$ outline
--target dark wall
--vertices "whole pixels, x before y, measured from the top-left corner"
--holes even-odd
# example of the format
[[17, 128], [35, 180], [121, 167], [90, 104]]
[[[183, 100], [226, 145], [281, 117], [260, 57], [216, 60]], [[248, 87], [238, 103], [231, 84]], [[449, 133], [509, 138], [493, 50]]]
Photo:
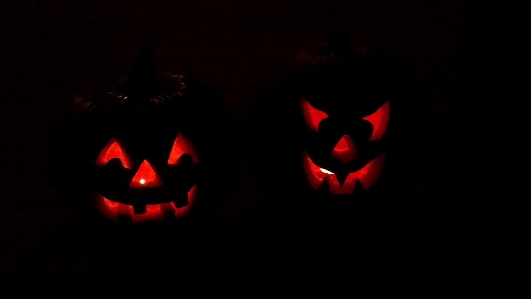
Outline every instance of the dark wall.
[[[50, 181], [46, 147], [49, 130], [60, 105], [71, 99], [76, 91], [107, 82], [127, 73], [139, 52], [146, 46], [156, 46], [161, 70], [188, 74], [212, 85], [224, 98], [242, 130], [246, 129], [245, 116], [247, 101], [255, 89], [272, 81], [289, 66], [297, 51], [324, 41], [335, 26], [352, 27], [351, 45], [360, 50], [392, 52], [401, 56], [416, 74], [427, 101], [431, 136], [422, 136], [430, 145], [430, 171], [419, 180], [417, 193], [430, 202], [431, 210], [442, 222], [439, 233], [458, 243], [473, 239], [500, 244], [495, 251], [460, 257], [471, 272], [506, 263], [505, 276], [524, 283], [530, 255], [524, 254], [528, 238], [528, 157], [530, 147], [529, 98], [529, 5], [523, 2], [491, 1], [229, 1], [16, 1], [0, 4], [0, 229], [0, 272], [7, 277], [13, 274], [45, 274], [51, 272], [69, 273], [68, 267], [48, 255], [36, 253], [41, 243], [72, 217], [67, 207], [60, 204]], [[220, 213], [227, 219], [248, 219], [267, 197], [249, 171], [246, 161], [242, 159], [237, 184]], [[460, 230], [459, 241], [448, 236]], [[499, 263], [487, 263], [487, 259], [502, 259]], [[469, 263], [473, 256], [479, 260]]]

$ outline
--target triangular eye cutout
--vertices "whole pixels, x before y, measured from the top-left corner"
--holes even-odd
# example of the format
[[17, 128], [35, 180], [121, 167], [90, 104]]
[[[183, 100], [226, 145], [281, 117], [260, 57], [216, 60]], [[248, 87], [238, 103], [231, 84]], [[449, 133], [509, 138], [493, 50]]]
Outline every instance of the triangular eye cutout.
[[363, 118], [364, 120], [368, 121], [372, 124], [373, 128], [372, 137], [371, 135], [370, 141], [372, 141], [380, 139], [386, 130], [389, 119], [389, 101], [388, 101], [380, 107], [377, 111], [370, 115]]
[[159, 177], [153, 168], [146, 159], [144, 160], [133, 178], [130, 185], [131, 188], [153, 188], [158, 187], [162, 185], [161, 181]]
[[181, 156], [185, 154], [189, 154], [191, 156], [194, 163], [199, 163], [200, 159], [195, 150], [193, 146], [182, 134], [178, 134], [175, 139], [172, 149], [169, 156], [168, 163], [170, 165], [177, 165]]
[[303, 98], [302, 100], [301, 98], [301, 107], [307, 124], [313, 131], [318, 132], [318, 128], [319, 124], [323, 119], [328, 118], [328, 114], [324, 112], [317, 109], [312, 106]]
[[103, 166], [107, 164], [111, 160], [115, 158], [121, 160], [122, 166], [128, 169], [131, 169], [131, 164], [129, 159], [123, 148], [116, 138], [113, 137], [102, 150], [98, 156], [96, 160], [96, 165]]

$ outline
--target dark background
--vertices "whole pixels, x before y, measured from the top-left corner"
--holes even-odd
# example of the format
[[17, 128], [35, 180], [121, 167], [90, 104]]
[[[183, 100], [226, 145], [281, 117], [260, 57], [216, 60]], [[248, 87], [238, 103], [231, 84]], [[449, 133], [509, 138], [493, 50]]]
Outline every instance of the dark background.
[[[529, 287], [529, 159], [531, 132], [529, 96], [529, 4], [525, 1], [330, 1], [156, 1], [51, 1], [16, 1], [0, 4], [0, 266], [0, 280], [10, 281], [22, 278], [49, 278], [82, 277], [87, 273], [124, 273], [134, 268], [126, 261], [102, 261], [85, 252], [55, 248], [63, 230], [76, 216], [58, 198], [51, 182], [47, 146], [49, 132], [61, 105], [72, 98], [75, 92], [128, 73], [137, 55], [145, 46], [156, 46], [160, 70], [192, 75], [213, 86], [224, 98], [242, 131], [246, 131], [245, 108], [254, 91], [272, 81], [288, 67], [298, 51], [323, 42], [335, 26], [351, 27], [353, 48], [389, 52], [400, 55], [417, 76], [428, 105], [430, 136], [418, 136], [429, 144], [429, 170], [418, 183], [415, 192], [428, 203], [418, 213], [431, 220], [429, 236], [418, 234], [419, 239], [426, 238], [422, 255], [413, 263], [406, 289], [437, 292], [459, 285], [471, 286], [470, 290], [505, 291]], [[236, 185], [218, 214], [234, 227], [249, 220], [268, 198], [252, 174], [246, 160], [242, 159]], [[234, 258], [210, 273], [255, 271], [237, 261], [247, 253], [245, 240], [235, 227], [220, 238]], [[289, 285], [289, 279], [272, 279], [272, 285]], [[357, 281], [346, 278], [342, 285], [355, 285]], [[67, 250], [70, 258], [62, 258]], [[236, 277], [233, 286], [240, 286]]]

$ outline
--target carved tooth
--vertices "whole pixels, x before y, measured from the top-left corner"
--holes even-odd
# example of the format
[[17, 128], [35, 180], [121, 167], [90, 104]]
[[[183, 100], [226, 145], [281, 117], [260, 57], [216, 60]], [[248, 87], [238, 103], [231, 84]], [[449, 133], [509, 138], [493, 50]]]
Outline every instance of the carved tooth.
[[326, 195], [330, 195], [331, 193], [330, 185], [329, 184], [327, 179], [324, 179], [320, 186], [317, 190], [318, 195], [319, 194]]
[[354, 187], [354, 193], [357, 195], [364, 195], [366, 193], [366, 189], [365, 188], [361, 182], [360, 180], [356, 179], [356, 181]]
[[117, 220], [120, 222], [132, 222], [132, 216], [128, 214], [118, 214], [117, 216]]
[[344, 173], [340, 172], [342, 173], [336, 173], [336, 177], [338, 182], [340, 185], [340, 186], [344, 186], [343, 185], [349, 174], [350, 173]]
[[146, 211], [146, 205], [144, 204], [135, 204], [137, 205], [133, 205], [133, 208], [134, 214], [142, 214], [146, 213], [147, 209]]
[[179, 208], [185, 207], [188, 203], [188, 197], [186, 193], [182, 193], [182, 194], [177, 195], [177, 199], [173, 202], [176, 207]]

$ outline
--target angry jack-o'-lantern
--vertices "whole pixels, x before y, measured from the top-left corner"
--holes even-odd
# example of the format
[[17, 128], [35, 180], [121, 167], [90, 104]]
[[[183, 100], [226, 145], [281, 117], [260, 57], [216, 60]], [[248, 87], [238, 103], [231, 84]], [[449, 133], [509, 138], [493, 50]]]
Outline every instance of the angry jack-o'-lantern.
[[[305, 201], [304, 196], [329, 197], [359, 197], [375, 187], [387, 175], [390, 157], [397, 157], [405, 152], [414, 153], [411, 149], [414, 145], [407, 133], [410, 124], [416, 122], [410, 105], [414, 98], [412, 90], [412, 76], [398, 59], [385, 55], [358, 55], [351, 50], [348, 44], [348, 33], [333, 34], [327, 44], [299, 54], [295, 71], [289, 73], [283, 82], [271, 88], [274, 93], [266, 92], [254, 101], [251, 114], [249, 135], [256, 153], [252, 158], [258, 173], [267, 189], [275, 189], [274, 194], [299, 194], [301, 203]], [[405, 178], [410, 169], [405, 167], [400, 170]], [[398, 166], [396, 158], [391, 163]]]
[[[373, 113], [363, 118], [358, 122], [361, 129], [343, 129], [339, 127], [333, 132], [326, 132], [332, 137], [309, 136], [317, 142], [322, 142], [323, 145], [313, 146], [309, 143], [308, 150], [304, 151], [302, 159], [303, 166], [309, 181], [313, 189], [320, 189], [326, 179], [331, 194], [352, 194], [356, 188], [368, 188], [378, 179], [383, 167], [385, 156], [384, 152], [373, 154], [365, 154], [378, 147], [370, 142], [378, 142], [384, 135], [389, 117], [389, 101], [385, 103]], [[329, 118], [328, 114], [312, 106], [304, 97], [301, 101], [301, 108], [306, 121], [310, 129], [319, 135], [319, 125]], [[369, 139], [366, 131], [372, 130]], [[326, 150], [330, 157], [321, 153]], [[312, 159], [309, 152], [314, 153]], [[368, 122], [370, 127], [363, 123]], [[318, 166], [314, 160], [320, 165], [327, 166]], [[334, 126], [325, 124], [322, 126]], [[334, 139], [338, 140], [335, 144]]]
[[[348, 34], [339, 33], [332, 36], [328, 44], [301, 53], [291, 72], [281, 71], [285, 77], [264, 87], [250, 103], [248, 138], [252, 149], [249, 153], [256, 174], [268, 195], [255, 215], [252, 233], [259, 236], [255, 248], [266, 256], [276, 251], [282, 255], [291, 254], [288, 259], [295, 260], [304, 252], [316, 258], [312, 264], [345, 264], [352, 272], [348, 279], [361, 281], [367, 278], [367, 273], [385, 264], [385, 273], [393, 261], [386, 258], [399, 251], [397, 244], [403, 243], [404, 220], [415, 219], [410, 212], [414, 177], [419, 174], [417, 160], [421, 142], [428, 136], [423, 130], [423, 124], [420, 120], [424, 113], [421, 103], [417, 99], [413, 76], [399, 59], [375, 51], [354, 53], [348, 45]], [[317, 274], [304, 266], [308, 263], [302, 258], [296, 268], [304, 269], [299, 274], [313, 279]], [[274, 259], [266, 262], [278, 267]], [[399, 261], [404, 255], [397, 254]], [[336, 261], [330, 263], [330, 256]]]
[[193, 212], [210, 210], [222, 199], [235, 170], [234, 128], [228, 112], [217, 95], [199, 82], [181, 75], [156, 74], [153, 54], [147, 50], [139, 59], [128, 79], [116, 87], [78, 97], [61, 126], [55, 151], [61, 166], [57, 170], [59, 181], [70, 202], [86, 211], [96, 210], [108, 219], [138, 222], [146, 221], [187, 218]]
[[302, 141], [303, 150], [302, 163], [308, 181], [313, 189], [334, 195], [351, 194], [368, 189], [378, 180], [384, 168], [386, 136], [388, 126], [392, 125], [391, 117], [393, 104], [396, 98], [392, 93], [397, 91], [394, 82], [387, 77], [387, 69], [375, 61], [358, 59], [349, 53], [346, 45], [336, 44], [332, 41], [322, 53], [305, 53], [301, 56], [313, 62], [325, 59], [317, 64], [303, 65], [299, 75], [293, 85], [300, 104], [299, 121], [303, 119], [307, 127], [303, 132]]

